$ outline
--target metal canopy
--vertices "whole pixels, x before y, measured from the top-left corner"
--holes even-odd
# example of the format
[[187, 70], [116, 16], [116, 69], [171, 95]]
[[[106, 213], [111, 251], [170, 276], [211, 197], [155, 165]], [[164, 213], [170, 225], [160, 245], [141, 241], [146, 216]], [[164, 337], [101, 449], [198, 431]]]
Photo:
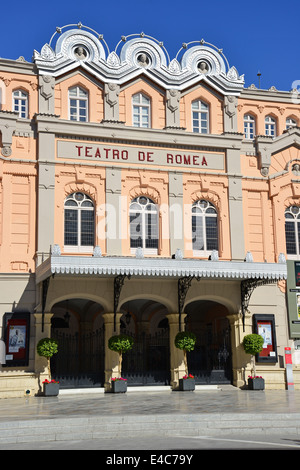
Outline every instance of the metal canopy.
[[112, 276], [114, 277], [119, 275], [144, 277], [177, 278], [191, 276], [203, 279], [240, 280], [253, 279], [260, 279], [274, 281], [287, 280], [287, 266], [285, 262], [277, 263], [244, 262], [230, 261], [219, 261], [192, 259], [152, 258], [118, 257], [113, 257], [107, 256], [99, 257], [52, 255], [36, 269], [36, 283], [40, 283], [47, 278], [52, 275], [91, 276]]

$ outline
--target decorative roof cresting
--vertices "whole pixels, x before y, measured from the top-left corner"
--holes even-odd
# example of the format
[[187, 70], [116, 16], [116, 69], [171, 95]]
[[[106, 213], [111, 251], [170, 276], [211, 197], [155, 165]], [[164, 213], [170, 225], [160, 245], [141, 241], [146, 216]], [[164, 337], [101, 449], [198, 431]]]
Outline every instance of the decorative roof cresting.
[[57, 27], [49, 42], [42, 47], [41, 52], [34, 51], [33, 60], [38, 68], [41, 75], [48, 74], [56, 77], [80, 67], [107, 83], [112, 81], [121, 84], [140, 75], [145, 75], [166, 89], [176, 88], [180, 90], [203, 80], [226, 94], [238, 94], [244, 86], [244, 75], [240, 76], [235, 67], [230, 65], [222, 50], [204, 40], [194, 41], [183, 43], [175, 57], [171, 59], [163, 42], [143, 33], [133, 34], [121, 37], [114, 50], [110, 51], [103, 35], [80, 23]]

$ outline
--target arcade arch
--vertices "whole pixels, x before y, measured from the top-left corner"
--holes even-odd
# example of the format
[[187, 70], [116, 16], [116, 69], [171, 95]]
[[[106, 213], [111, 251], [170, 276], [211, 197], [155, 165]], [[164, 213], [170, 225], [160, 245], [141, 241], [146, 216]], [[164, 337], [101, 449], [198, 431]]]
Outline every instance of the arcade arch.
[[82, 387], [99, 387], [104, 385], [104, 370], [105, 350], [104, 335], [103, 306], [93, 300], [81, 298], [67, 298], [54, 304], [52, 308], [53, 315], [51, 319], [51, 337], [58, 341], [58, 353], [52, 358], [51, 363], [52, 377], [59, 381], [61, 388]]
[[232, 383], [232, 358], [231, 337], [230, 324], [228, 318], [229, 313], [228, 309], [225, 305], [215, 301], [205, 299], [203, 300], [195, 300], [186, 305], [185, 310], [186, 315], [185, 320], [186, 326], [186, 330], [193, 332], [196, 336], [196, 343], [194, 351], [188, 354], [188, 358], [189, 372], [195, 376], [196, 383], [201, 384], [211, 384]]
[[129, 334], [133, 337], [134, 341], [133, 348], [123, 356], [122, 376], [127, 379], [129, 385], [170, 385], [170, 346], [169, 327], [167, 317], [168, 311], [167, 307], [158, 301], [146, 298], [139, 298], [130, 300], [125, 302], [120, 309], [123, 314], [121, 318], [121, 332]]

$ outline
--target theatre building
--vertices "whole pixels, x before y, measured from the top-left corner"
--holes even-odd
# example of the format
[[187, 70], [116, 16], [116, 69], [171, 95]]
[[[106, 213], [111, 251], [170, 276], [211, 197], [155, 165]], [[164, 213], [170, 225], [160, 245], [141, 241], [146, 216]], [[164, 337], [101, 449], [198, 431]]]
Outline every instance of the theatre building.
[[263, 350], [256, 358], [256, 373], [265, 378], [265, 389], [287, 389], [285, 352], [288, 347], [292, 354], [294, 388], [300, 387], [300, 215], [300, 102], [297, 90], [282, 91], [245, 86], [244, 78], [218, 48], [202, 40], [180, 45], [176, 57], [170, 57], [163, 43], [145, 34], [122, 36], [117, 46], [108, 45], [103, 36], [79, 24], [57, 29], [48, 43], [34, 51], [32, 61], [0, 59], [0, 153], [0, 331], [1, 335], [0, 398], [39, 394], [42, 380], [48, 377], [47, 361], [37, 355], [36, 345], [43, 336], [58, 339], [59, 351], [51, 361], [52, 377], [60, 381], [60, 389], [93, 387], [111, 391], [111, 378], [118, 376], [118, 354], [107, 349], [108, 340], [113, 334], [125, 333], [134, 336], [134, 348], [123, 356], [122, 376], [128, 380], [128, 387], [164, 385], [176, 390], [180, 378], [185, 374], [182, 351], [175, 348], [174, 339], [179, 330], [193, 331], [197, 339], [195, 350], [188, 355], [189, 372], [195, 376], [197, 386], [230, 384], [243, 389], [251, 372], [250, 357], [243, 352], [242, 343], [244, 335], [254, 332], [262, 334], [265, 340]]

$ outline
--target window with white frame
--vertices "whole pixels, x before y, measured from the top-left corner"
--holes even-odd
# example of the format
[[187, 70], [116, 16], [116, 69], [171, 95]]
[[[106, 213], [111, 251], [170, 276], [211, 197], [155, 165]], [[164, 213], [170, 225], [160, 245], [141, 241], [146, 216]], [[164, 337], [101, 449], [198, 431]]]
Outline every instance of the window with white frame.
[[297, 121], [294, 119], [290, 117], [289, 116], [286, 120], [286, 129], [292, 128], [293, 127], [297, 127]]
[[86, 122], [88, 119], [88, 92], [79, 86], [76, 86], [69, 89], [69, 119], [73, 121], [77, 121]]
[[133, 127], [150, 128], [150, 120], [151, 104], [150, 100], [147, 96], [142, 93], [138, 93], [132, 96]]
[[13, 111], [18, 113], [18, 117], [21, 118], [28, 118], [28, 93], [22, 90], [15, 90], [13, 93]]
[[208, 104], [207, 104], [202, 101], [198, 100], [192, 102], [192, 122], [193, 132], [198, 133], [206, 134], [209, 133], [209, 108]]
[[147, 254], [157, 254], [158, 248], [159, 231], [158, 226], [158, 209], [155, 203], [150, 199], [144, 196], [139, 196], [131, 201], [129, 210], [130, 226], [130, 244], [131, 252], [134, 253], [137, 247], [141, 247]]
[[286, 247], [286, 252], [289, 259], [299, 259], [300, 251], [300, 207], [294, 205], [289, 207], [285, 211], [285, 225]]
[[213, 250], [218, 250], [218, 222], [217, 211], [213, 204], [206, 200], [199, 200], [192, 204], [192, 244], [194, 255], [209, 256]]
[[265, 135], [273, 137], [277, 136], [276, 135], [276, 123], [275, 119], [271, 116], [266, 116], [265, 121]]
[[245, 139], [254, 139], [255, 135], [255, 118], [250, 114], [246, 114], [244, 117], [244, 131]]
[[69, 195], [66, 199], [64, 205], [64, 243], [66, 251], [91, 251], [94, 246], [94, 241], [95, 225], [94, 221], [95, 217], [94, 205], [92, 199], [87, 195], [81, 192], [77, 192]]

